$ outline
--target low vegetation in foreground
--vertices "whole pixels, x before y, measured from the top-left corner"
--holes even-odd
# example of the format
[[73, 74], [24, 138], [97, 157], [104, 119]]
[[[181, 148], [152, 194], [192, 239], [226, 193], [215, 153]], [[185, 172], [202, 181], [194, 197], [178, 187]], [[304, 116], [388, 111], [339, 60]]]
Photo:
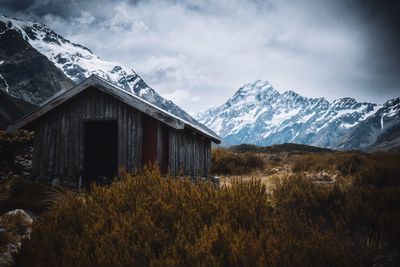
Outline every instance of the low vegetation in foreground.
[[[16, 137], [2, 134], [0, 152], [10, 157], [2, 157], [2, 177], [0, 184], [0, 260], [6, 255], [10, 265], [21, 266], [306, 266], [400, 266], [400, 155], [323, 151], [289, 145], [265, 150], [246, 146], [239, 149], [216, 149], [212, 150], [213, 174], [220, 176], [220, 186], [202, 181], [196, 182], [183, 178], [162, 177], [156, 170], [149, 169], [133, 174], [123, 174], [122, 179], [102, 187], [94, 186], [90, 192], [76, 192], [37, 184], [24, 178], [30, 158], [29, 147], [30, 135], [22, 133]], [[16, 141], [18, 150], [14, 156], [7, 151]], [[33, 225], [26, 214], [15, 209], [26, 209], [34, 220]]]
[[[231, 151], [213, 151], [214, 172], [230, 170], [219, 167], [217, 162], [231, 166], [245, 162], [256, 163], [254, 172], [248, 173], [239, 165], [239, 172], [243, 176], [223, 176], [230, 183], [224, 183], [218, 188], [207, 182], [193, 182], [189, 180], [162, 177], [156, 170], [148, 170], [135, 174], [124, 174], [122, 180], [116, 181], [107, 187], [93, 187], [89, 193], [64, 192], [59, 194], [58, 201], [34, 222], [31, 237], [23, 240], [21, 249], [14, 256], [16, 266], [222, 266], [399, 266], [400, 214], [400, 175], [399, 156], [381, 154], [338, 153], [298, 155], [237, 154]], [[260, 173], [273, 179], [267, 183], [257, 177]]]

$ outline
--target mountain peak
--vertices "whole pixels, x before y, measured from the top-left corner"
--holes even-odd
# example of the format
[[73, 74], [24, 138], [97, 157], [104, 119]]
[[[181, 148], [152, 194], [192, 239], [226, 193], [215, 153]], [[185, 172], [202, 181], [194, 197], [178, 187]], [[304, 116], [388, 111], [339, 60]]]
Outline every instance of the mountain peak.
[[289, 91], [285, 91], [282, 95], [285, 97], [292, 98], [300, 97], [300, 95], [292, 90], [287, 90]]
[[342, 98], [336, 99], [331, 103], [336, 104], [342, 105], [341, 104], [353, 103], [357, 102], [355, 98], [349, 97], [344, 97]]
[[[33, 42], [37, 42], [37, 46], [41, 44], [42, 49], [49, 49], [55, 51], [57, 50], [53, 47], [52, 49], [50, 46], [61, 47], [68, 45], [74, 47], [79, 48], [84, 51], [84, 54], [88, 53], [93, 54], [91, 50], [82, 45], [71, 42], [60, 35], [56, 33], [50, 28], [44, 24], [39, 22], [27, 21], [15, 18], [11, 18], [5, 15], [0, 14], [0, 22], [5, 25], [1, 25], [0, 29], [3, 33], [8, 30], [15, 30], [21, 34], [23, 38], [29, 42], [33, 46], [43, 54], [42, 51], [33, 45]], [[47, 47], [44, 45], [47, 44]]]
[[257, 80], [246, 84], [241, 87], [235, 92], [234, 96], [227, 101], [224, 105], [229, 106], [237, 106], [244, 105], [252, 103], [260, 102], [275, 95], [279, 95], [279, 92], [276, 91], [269, 82], [265, 81]]
[[250, 92], [257, 93], [265, 91], [274, 90], [274, 89], [270, 83], [268, 81], [256, 80], [256, 81], [249, 83], [247, 83], [241, 87], [238, 91], [245, 92]]
[[235, 95], [246, 95], [257, 96], [269, 94], [277, 93], [279, 94], [268, 81], [257, 80], [255, 81], [244, 85], [240, 88], [239, 88]]
[[[380, 105], [372, 103], [362, 103], [351, 97], [337, 99], [331, 102], [323, 98], [307, 98], [291, 90], [286, 91], [281, 94], [273, 88], [269, 82], [258, 80], [243, 85], [224, 105], [199, 114], [197, 118], [224, 138], [225, 144], [232, 145], [246, 143], [261, 145], [269, 145], [289, 142], [331, 148], [340, 148], [340, 144], [351, 130], [358, 125], [371, 128], [364, 138], [368, 143], [365, 147], [373, 143], [375, 138], [382, 130], [380, 121], [369, 124], [370, 119], [380, 110], [383, 115], [378, 118], [383, 118], [385, 125], [393, 125], [387, 121], [396, 119], [400, 109], [397, 104], [400, 98], [387, 102], [387, 108], [383, 110]], [[379, 129], [375, 129], [377, 124]]]
[[247, 85], [249, 85], [253, 87], [257, 87], [261, 88], [267, 86], [271, 86], [271, 85], [268, 81], [262, 80], [256, 80], [250, 83], [247, 83]]
[[[132, 70], [118, 63], [103, 60], [94, 54], [87, 48], [79, 44], [73, 43], [55, 32], [45, 24], [10, 18], [4, 15], [0, 15], [0, 39], [5, 37], [4, 32], [9, 32], [19, 37], [22, 42], [49, 60], [49, 65], [54, 67], [73, 82], [77, 83], [94, 74], [113, 83], [122, 89], [128, 91], [177, 116], [188, 122], [210, 131], [206, 127], [195, 120], [186, 112], [172, 102], [163, 98], [153, 89], [146, 84], [139, 75]], [[42, 91], [37, 93], [36, 99], [36, 103], [46, 100], [49, 96]], [[32, 101], [31, 92], [24, 91], [24, 95], [28, 100]], [[1, 73], [3, 78], [0, 82], [6, 84], [7, 74]], [[30, 58], [26, 58], [30, 65], [34, 65]], [[46, 79], [50, 80], [55, 78], [49, 74]], [[15, 53], [22, 53], [20, 50]], [[21, 94], [20, 89], [17, 94]], [[38, 90], [41, 89], [39, 85]]]
[[385, 106], [396, 105], [400, 105], [400, 97], [396, 97], [396, 98], [391, 99], [385, 102], [384, 105]]

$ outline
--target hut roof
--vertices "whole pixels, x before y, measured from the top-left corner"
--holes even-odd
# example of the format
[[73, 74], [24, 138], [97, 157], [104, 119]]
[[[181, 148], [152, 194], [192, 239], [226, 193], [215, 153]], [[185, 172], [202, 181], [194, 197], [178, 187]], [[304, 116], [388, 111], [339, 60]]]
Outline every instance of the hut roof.
[[220, 137], [204, 125], [199, 126], [185, 120], [141, 98], [134, 94], [124, 90], [123, 89], [96, 75], [92, 75], [72, 88], [67, 90], [62, 90], [46, 101], [39, 107], [23, 117], [14, 124], [8, 127], [7, 131], [11, 132], [17, 129], [23, 128], [43, 115], [79, 93], [91, 87], [94, 87], [135, 108], [160, 121], [170, 126], [175, 129], [181, 129], [190, 128], [210, 138], [214, 142], [218, 144], [221, 143]]

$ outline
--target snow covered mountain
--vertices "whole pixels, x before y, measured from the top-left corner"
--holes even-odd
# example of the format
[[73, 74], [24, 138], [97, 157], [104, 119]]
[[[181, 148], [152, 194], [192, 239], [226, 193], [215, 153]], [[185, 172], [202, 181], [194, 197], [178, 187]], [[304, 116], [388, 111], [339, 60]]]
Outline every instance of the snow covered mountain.
[[[197, 119], [223, 137], [226, 144], [234, 144], [249, 143], [261, 145], [269, 145], [289, 142], [341, 149], [387, 149], [394, 150], [400, 147], [400, 129], [399, 106], [400, 98], [389, 100], [385, 104], [361, 103], [352, 98], [343, 98], [330, 102], [323, 98], [306, 98], [292, 91], [281, 93], [274, 89], [268, 82], [257, 81], [245, 85], [238, 90], [231, 99], [219, 107], [211, 108], [197, 115]], [[102, 60], [87, 48], [69, 41], [43, 24], [15, 19], [0, 15], [0, 90], [14, 97], [37, 105], [60, 90], [65, 90], [94, 73], [114, 83], [123, 89], [129, 91], [166, 110], [194, 124], [203, 127], [187, 113], [172, 102], [163, 98], [145, 83], [139, 75], [132, 70], [117, 63]], [[4, 103], [5, 97], [0, 99], [0, 105], [6, 107]], [[28, 112], [33, 106], [23, 105]], [[8, 113], [13, 110], [1, 111], [0, 115]]]
[[388, 101], [375, 113], [352, 128], [349, 131], [342, 139], [341, 142], [338, 146], [339, 149], [349, 149], [354, 148], [374, 150], [375, 151], [380, 150], [395, 151], [400, 152], [400, 97]]
[[[201, 127], [205, 127], [195, 120], [186, 112], [172, 102], [163, 98], [154, 90], [147, 85], [137, 73], [115, 62], [106, 61], [101, 59], [84, 46], [71, 42], [64, 38], [42, 23], [31, 22], [8, 17], [0, 14], [0, 41], [3, 42], [3, 38], [9, 35], [19, 35], [24, 42], [27, 49], [33, 48], [33, 52], [37, 52], [46, 57], [61, 73], [64, 77], [60, 77], [59, 73], [54, 77], [55, 70], [50, 70], [54, 73], [48, 73], [44, 77], [51, 81], [60, 81], [63, 83], [53, 84], [40, 90], [29, 87], [19, 87], [8, 81], [12, 78], [14, 62], [10, 60], [7, 53], [0, 54], [0, 90], [6, 91], [13, 96], [35, 104], [39, 104], [57, 91], [70, 88], [72, 84], [77, 83], [93, 74], [95, 74], [115, 84], [123, 89], [133, 93], [169, 112]], [[15, 52], [21, 57], [25, 50], [21, 49]], [[8, 63], [8, 68], [4, 68], [3, 64]], [[30, 78], [33, 74], [31, 70], [28, 76]], [[30, 62], [34, 66], [37, 62]], [[24, 59], [29, 60], [29, 56]], [[33, 94], [32, 90], [37, 90]]]
[[120, 87], [140, 95], [154, 95], [155, 92], [149, 89], [141, 78], [132, 70], [113, 62], [104, 61], [94, 54], [87, 48], [81, 45], [73, 43], [59, 35], [45, 25], [40, 23], [25, 21], [0, 15], [0, 20], [3, 24], [3, 34], [10, 30], [18, 32], [33, 48], [46, 57], [69, 78], [76, 83], [88, 77], [93, 73], [116, 84]]
[[343, 98], [330, 102], [323, 98], [310, 98], [304, 97], [292, 91], [281, 93], [276, 90], [267, 82], [258, 80], [244, 85], [227, 101], [219, 107], [208, 109], [196, 115], [197, 119], [213, 130], [222, 137], [227, 144], [231, 145], [245, 143], [264, 145], [278, 144], [291, 142], [329, 148], [348, 149], [365, 149], [370, 147], [382, 136], [399, 123], [400, 112], [399, 107], [400, 98], [391, 100], [382, 105], [370, 103], [361, 103], [352, 98]]
[[46, 57], [40, 53], [27, 42], [18, 31], [10, 29], [11, 23], [2, 21], [0, 16], [0, 89], [4, 92], [16, 98], [29, 102], [33, 104], [37, 104], [50, 97], [60, 90], [72, 87], [74, 83]]

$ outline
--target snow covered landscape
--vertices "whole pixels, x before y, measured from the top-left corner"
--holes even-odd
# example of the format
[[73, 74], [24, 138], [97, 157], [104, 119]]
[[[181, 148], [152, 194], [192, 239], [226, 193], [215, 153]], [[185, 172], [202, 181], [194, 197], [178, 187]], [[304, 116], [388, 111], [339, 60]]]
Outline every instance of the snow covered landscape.
[[[400, 124], [400, 98], [392, 99], [382, 104], [359, 102], [355, 99], [346, 97], [330, 102], [324, 98], [306, 98], [293, 91], [277, 92], [269, 82], [259, 80], [244, 85], [228, 100], [219, 107], [211, 108], [197, 114], [196, 118], [224, 138], [226, 145], [235, 145], [243, 143], [262, 145], [267, 145], [287, 143], [296, 143], [336, 149], [370, 149], [382, 142], [379, 137], [390, 131], [398, 131], [393, 127]], [[392, 144], [400, 141], [398, 135]], [[361, 128], [365, 129], [361, 132], [357, 131]], [[386, 149], [392, 149], [389, 145]], [[381, 122], [377, 125], [376, 120]]]
[[[146, 84], [139, 75], [132, 70], [115, 62], [104, 61], [94, 54], [87, 48], [81, 45], [70, 42], [43, 24], [39, 23], [10, 18], [0, 14], [0, 28], [3, 34], [7, 31], [13, 31], [19, 33], [22, 37], [28, 43], [41, 54], [47, 57], [50, 62], [60, 70], [71, 80], [75, 83], [77, 83], [94, 74], [111, 82], [118, 86], [122, 89], [132, 93], [189, 122], [196, 125], [202, 126], [185, 111], [171, 101], [163, 98], [153, 89]], [[3, 80], [5, 85], [3, 89], [12, 95], [34, 104], [39, 104], [48, 98], [46, 94], [33, 99], [28, 95], [20, 92], [12, 91], [8, 91], [8, 85], [6, 80], [0, 76]], [[2, 64], [14, 64], [6, 61]]]
[[[224, 138], [224, 145], [234, 145], [244, 143], [263, 145], [287, 143], [296, 143], [336, 149], [371, 149], [390, 150], [397, 149], [400, 137], [391, 132], [397, 131], [395, 126], [399, 125], [400, 115], [399, 98], [390, 100], [382, 104], [359, 102], [355, 99], [346, 97], [329, 102], [324, 98], [310, 98], [304, 97], [291, 90], [283, 92], [276, 91], [269, 82], [259, 80], [243, 85], [232, 97], [219, 107], [207, 109], [197, 114], [195, 120], [185, 111], [171, 101], [164, 99], [153, 89], [148, 86], [139, 75], [132, 70], [118, 63], [105, 61], [101, 59], [84, 46], [70, 42], [43, 24], [9, 18], [1, 14], [0, 22], [4, 25], [2, 35], [7, 31], [14, 31], [19, 33], [25, 41], [42, 54], [71, 80], [76, 83], [94, 74], [112, 82], [124, 90], [131, 92], [160, 107], [194, 124], [199, 125], [197, 120]], [[2, 90], [17, 97], [21, 97], [21, 92], [10, 90], [6, 79], [0, 75], [4, 85]], [[22, 99], [29, 100], [29, 96], [22, 95]], [[7, 60], [2, 60], [3, 65], [7, 64]], [[390, 132], [390, 137], [382, 138]], [[45, 100], [44, 96], [37, 99]], [[33, 103], [38, 104], [36, 98]]]

